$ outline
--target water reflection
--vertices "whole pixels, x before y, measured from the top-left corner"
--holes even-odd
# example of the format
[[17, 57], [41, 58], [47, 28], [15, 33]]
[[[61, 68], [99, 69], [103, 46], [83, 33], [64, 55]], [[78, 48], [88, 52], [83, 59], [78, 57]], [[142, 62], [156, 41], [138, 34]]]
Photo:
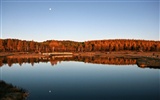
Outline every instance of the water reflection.
[[5, 64], [9, 64], [7, 65], [11, 67], [12, 65], [17, 63], [21, 66], [23, 65], [21, 64], [27, 63], [32, 64], [30, 65], [34, 66], [34, 63], [44, 62], [48, 62], [49, 60], [49, 58], [45, 59], [41, 58], [16, 58], [2, 57], [4, 58], [0, 58], [0, 66], [3, 66]]
[[[75, 56], [73, 57], [63, 57], [41, 58], [1, 58], [2, 66], [4, 65], [3, 70], [3, 80], [7, 82], [11, 83], [17, 86], [25, 88], [29, 93], [28, 100], [122, 100], [126, 99], [139, 100], [159, 100], [159, 70], [155, 70], [145, 69], [145, 70], [135, 67], [137, 65], [126, 65], [127, 64], [136, 64], [137, 60], [136, 59], [122, 58], [118, 58], [96, 57], [85, 57]], [[120, 62], [124, 65], [119, 66]], [[66, 61], [60, 64], [58, 64], [62, 61]], [[112, 64], [110, 65], [101, 65], [103, 64]], [[50, 67], [52, 63], [54, 67]], [[13, 67], [5, 67], [9, 65]], [[20, 65], [24, 67], [16, 67]], [[84, 61], [86, 63], [80, 63]], [[94, 63], [96, 64], [89, 64]]]
[[[17, 63], [21, 66], [23, 65], [21, 64], [27, 63], [32, 64], [30, 65], [34, 66], [34, 63], [45, 62], [51, 62], [49, 63], [53, 66], [56, 65], [62, 61], [75, 61], [87, 63], [97, 64], [101, 64], [116, 65], [133, 65], [138, 64], [138, 67], [143, 68], [153, 68], [160, 69], [160, 66], [159, 65], [154, 67], [155, 66], [150, 66], [144, 65], [144, 63], [141, 64], [142, 61], [139, 63], [136, 62], [141, 60], [138, 59], [138, 60], [134, 58], [117, 58], [101, 57], [97, 57], [93, 56], [93, 57], [75, 56], [51, 56], [53, 57], [37, 58], [20, 58], [10, 57], [6, 57], [0, 58], [0, 64], [1, 68], [4, 64], [9, 64], [7, 65], [11, 67], [12, 65]], [[154, 65], [154, 63], [149, 64], [152, 65], [150, 64]], [[145, 61], [146, 63], [146, 60]]]

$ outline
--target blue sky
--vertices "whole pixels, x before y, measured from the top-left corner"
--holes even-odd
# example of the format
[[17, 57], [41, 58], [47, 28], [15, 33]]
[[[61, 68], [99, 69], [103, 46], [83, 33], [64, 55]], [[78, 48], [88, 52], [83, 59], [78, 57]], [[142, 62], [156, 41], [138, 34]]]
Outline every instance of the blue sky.
[[1, 32], [2, 38], [13, 38], [29, 40], [42, 41], [54, 39], [57, 40], [65, 40], [82, 41], [104, 39], [135, 39], [156, 40], [160, 40], [159, 31], [159, 14], [160, 6], [159, 8], [160, 0], [1, 0]]

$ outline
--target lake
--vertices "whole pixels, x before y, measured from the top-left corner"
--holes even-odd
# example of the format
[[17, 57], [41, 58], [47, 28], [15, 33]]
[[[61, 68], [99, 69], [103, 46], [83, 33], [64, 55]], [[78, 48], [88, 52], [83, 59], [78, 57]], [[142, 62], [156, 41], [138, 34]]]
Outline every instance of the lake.
[[159, 69], [149, 68], [150, 67], [145, 68], [141, 68], [136, 65], [136, 59], [112, 58], [100, 58], [90, 57], [86, 58], [82, 57], [53, 57], [51, 58], [34, 58], [30, 59], [28, 58], [24, 59], [16, 58], [1, 58], [0, 61], [1, 79], [7, 83], [9, 83], [27, 90], [29, 93], [27, 100], [159, 100], [160, 96], [159, 97], [160, 91], [160, 79], [159, 81], [160, 76]]

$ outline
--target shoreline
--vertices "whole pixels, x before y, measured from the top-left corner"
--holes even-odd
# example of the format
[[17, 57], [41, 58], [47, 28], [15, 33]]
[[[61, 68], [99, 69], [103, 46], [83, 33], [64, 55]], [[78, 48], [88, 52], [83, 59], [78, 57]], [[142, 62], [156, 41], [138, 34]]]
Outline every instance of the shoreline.
[[28, 94], [27, 90], [25, 90], [22, 88], [15, 86], [14, 86], [11, 84], [9, 84], [2, 80], [0, 80], [0, 99], [3, 100], [24, 100], [28, 97], [29, 93]]
[[[78, 58], [82, 58], [86, 58], [86, 62], [87, 61], [92, 58], [93, 60], [93, 57], [98, 59], [97, 61], [95, 60], [97, 62], [101, 61], [102, 63], [107, 62], [108, 62], [107, 64], [112, 62], [113, 63], [117, 62], [117, 64], [121, 63], [122, 60], [119, 59], [134, 59], [135, 61], [134, 63], [138, 65], [138, 66], [142, 68], [146, 67], [157, 68], [159, 69], [160, 67], [160, 52], [139, 52], [123, 51], [124, 52], [120, 51], [122, 52], [76, 52], [71, 54], [73, 55], [66, 55], [65, 52], [53, 52], [61, 55], [46, 55], [35, 53], [27, 53], [21, 52], [15, 53], [17, 52], [11, 53], [4, 52], [6, 53], [0, 53], [0, 58], [3, 59], [7, 58], [8, 59], [18, 59], [18, 61], [22, 61], [19, 59], [32, 59], [32, 65], [34, 62], [33, 58], [34, 59], [38, 59], [49, 60], [52, 64], [52, 61], [54, 66], [55, 61], [58, 61], [57, 58], [61, 58], [63, 61], [63, 59], [68, 57], [77, 60]], [[109, 59], [118, 59], [114, 62]], [[9, 63], [9, 66], [13, 65], [11, 64], [13, 63]], [[126, 60], [124, 60], [124, 62], [129, 62]], [[108, 59], [103, 59], [103, 58], [107, 58]], [[85, 63], [85, 60], [83, 59], [84, 61]], [[19, 63], [22, 64], [22, 63], [23, 62]], [[130, 60], [129, 61], [130, 63]], [[1, 62], [2, 64], [2, 61]]]
[[[120, 58], [118, 57], [129, 58], [151, 58], [160, 59], [160, 52], [144, 52], [128, 51], [115, 51], [113, 52], [73, 52], [73, 54], [71, 55], [76, 56], [92, 56], [103, 57], [118, 58], [116, 57]], [[0, 52], [0, 57], [4, 57], [15, 58], [15, 57], [20, 58], [32, 58], [49, 57], [49, 55], [44, 55], [37, 53], [20, 52]]]

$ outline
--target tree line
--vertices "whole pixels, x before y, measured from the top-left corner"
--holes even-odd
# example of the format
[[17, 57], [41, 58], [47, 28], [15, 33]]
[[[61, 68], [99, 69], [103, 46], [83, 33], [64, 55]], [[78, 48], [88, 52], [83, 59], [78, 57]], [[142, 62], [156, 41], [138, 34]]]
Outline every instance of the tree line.
[[122, 39], [104, 40], [95, 40], [82, 42], [78, 42], [66, 40], [62, 41], [56, 40], [49, 40], [42, 42], [30, 41], [15, 39], [0, 39], [0, 52], [55, 52], [53, 51], [60, 52], [94, 52], [99, 51], [103, 52], [114, 51], [122, 51], [126, 50], [135, 51], [160, 51], [160, 41], [146, 40], [140, 40]]

